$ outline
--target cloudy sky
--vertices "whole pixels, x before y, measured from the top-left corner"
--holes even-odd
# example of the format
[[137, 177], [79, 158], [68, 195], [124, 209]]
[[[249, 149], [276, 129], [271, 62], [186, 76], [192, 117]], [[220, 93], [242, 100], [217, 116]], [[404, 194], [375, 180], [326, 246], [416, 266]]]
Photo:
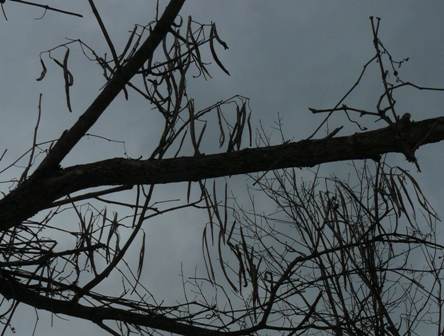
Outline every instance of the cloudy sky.
[[[369, 15], [382, 17], [381, 38], [396, 58], [410, 57], [410, 61], [402, 68], [401, 78], [425, 85], [444, 87], [444, 44], [442, 40], [444, 3], [440, 1], [394, 0], [374, 0], [365, 2], [353, 0], [188, 0], [182, 14], [191, 15], [199, 22], [216, 22], [220, 35], [231, 47], [220, 55], [232, 76], [227, 76], [216, 67], [212, 68], [213, 80], [206, 82], [200, 79], [189, 84], [199, 107], [239, 93], [250, 98], [256, 126], [261, 120], [265, 128], [271, 130], [280, 114], [287, 137], [295, 140], [307, 137], [320, 121], [320, 117], [309, 114], [308, 107], [324, 108], [333, 106], [352, 84], [359, 74], [363, 64], [373, 55]], [[100, 70], [85, 62], [79, 51], [73, 50], [71, 57], [75, 83], [72, 89], [73, 113], [68, 112], [65, 105], [62, 73], [53, 65], [49, 65], [46, 81], [35, 82], [40, 72], [39, 53], [71, 38], [80, 38], [103, 51], [107, 49], [86, 1], [60, 1], [40, 0], [39, 2], [83, 13], [84, 19], [49, 13], [41, 20], [35, 20], [42, 12], [31, 7], [7, 1], [4, 6], [9, 20], [0, 19], [0, 131], [0, 152], [7, 148], [8, 153], [0, 167], [4, 166], [30, 147], [37, 108], [38, 94], [43, 93], [43, 113], [39, 137], [41, 141], [56, 137], [74, 122], [96, 95], [103, 84]], [[150, 227], [147, 283], [158, 296], [174, 296], [174, 287], [181, 283], [177, 277], [181, 260], [191, 268], [201, 260], [200, 241], [203, 219], [191, 216], [171, 217]], [[155, 142], [158, 128], [149, 108], [134, 96], [129, 102], [119, 100], [113, 103], [92, 132], [125, 142], [129, 156], [147, 155]], [[97, 5], [116, 45], [122, 49], [134, 23], [144, 24], [153, 18], [155, 0], [96, 0]], [[441, 168], [444, 164], [443, 143], [423, 148], [418, 154], [423, 173], [419, 177], [434, 206], [444, 212]], [[433, 94], [407, 90], [398, 96], [399, 111], [412, 113], [414, 121], [443, 115], [444, 94]], [[92, 139], [83, 141], [67, 160], [65, 164], [85, 162], [122, 155], [122, 146]], [[68, 322], [55, 317], [52, 328], [48, 314], [41, 313], [37, 333], [43, 335], [99, 335], [103, 334], [89, 323], [74, 321]], [[364, 107], [374, 106], [380, 88], [372, 76], [350, 100], [355, 104]], [[32, 334], [35, 313], [23, 308], [15, 318], [18, 336]], [[174, 193], [175, 186], [169, 186], [163, 191], [166, 197]], [[4, 192], [7, 185], [0, 185]]]

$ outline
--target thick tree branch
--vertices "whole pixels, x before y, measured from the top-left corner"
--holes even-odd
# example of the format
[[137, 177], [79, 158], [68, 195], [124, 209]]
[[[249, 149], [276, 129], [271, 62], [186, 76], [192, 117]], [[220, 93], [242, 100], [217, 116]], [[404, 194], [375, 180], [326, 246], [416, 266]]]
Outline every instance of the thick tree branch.
[[324, 163], [348, 160], [378, 159], [380, 155], [393, 152], [403, 153], [410, 159], [415, 150], [425, 144], [437, 142], [444, 140], [444, 116], [417, 122], [403, 122], [381, 129], [340, 137], [315, 140], [303, 140], [298, 142], [226, 153], [158, 160], [140, 160], [116, 158], [83, 165], [79, 165], [57, 170], [50, 176], [26, 181], [0, 201], [0, 230], [6, 230], [33, 216], [40, 211], [51, 206], [52, 202], [71, 193], [93, 187], [113, 185], [157, 184], [190, 181], [292, 167], [306, 167]]
[[56, 299], [44, 296], [32, 291], [25, 286], [19, 283], [14, 280], [8, 279], [0, 275], [0, 280], [2, 284], [0, 291], [1, 295], [8, 299], [14, 299], [18, 301], [29, 305], [35, 308], [45, 310], [57, 314], [63, 314], [91, 321], [96, 323], [107, 321], [120, 321], [142, 327], [146, 327], [182, 335], [220, 336], [223, 335], [242, 335], [242, 333], [230, 333], [207, 329], [178, 321], [153, 312], [152, 314], [133, 312], [117, 308], [105, 307], [90, 307], [78, 303]]
[[34, 174], [37, 176], [43, 175], [57, 167], [63, 159], [94, 124], [109, 105], [147, 60], [151, 58], [155, 50], [166, 35], [184, 3], [186, 0], [171, 0], [164, 13], [149, 36], [132, 58], [128, 60], [126, 64], [116, 70], [115, 74], [110, 80], [102, 92], [96, 98], [73, 126], [69, 130], [64, 132], [60, 138], [39, 166]]

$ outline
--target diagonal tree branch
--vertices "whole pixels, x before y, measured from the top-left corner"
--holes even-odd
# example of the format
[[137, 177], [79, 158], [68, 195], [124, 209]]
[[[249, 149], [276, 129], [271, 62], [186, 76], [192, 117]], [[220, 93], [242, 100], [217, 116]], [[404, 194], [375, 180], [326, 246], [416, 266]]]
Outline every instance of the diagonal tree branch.
[[0, 275], [1, 286], [0, 293], [7, 299], [13, 299], [23, 303], [28, 304], [35, 308], [45, 310], [57, 314], [63, 314], [99, 323], [109, 320], [116, 321], [121, 321], [127, 323], [169, 332], [182, 335], [221, 336], [239, 335], [248, 334], [248, 330], [244, 333], [241, 331], [231, 333], [208, 329], [184, 323], [168, 317], [155, 313], [139, 313], [111, 307], [91, 307], [69, 301], [60, 300], [38, 294], [30, 289], [14, 280], [8, 279]]
[[119, 68], [103, 90], [92, 103], [73, 126], [69, 130], [65, 131], [34, 173], [35, 177], [44, 175], [57, 167], [64, 158], [85, 134], [94, 124], [105, 110], [127, 83], [131, 79], [147, 60], [151, 58], [155, 50], [166, 35], [183, 5], [186, 0], [171, 0], [164, 13], [147, 39], [131, 59], [129, 59], [125, 65]]
[[54, 201], [68, 194], [88, 188], [111, 185], [161, 184], [166, 183], [194, 181], [211, 178], [293, 167], [308, 167], [324, 163], [348, 160], [379, 159], [380, 155], [393, 152], [405, 154], [407, 158], [413, 158], [415, 150], [423, 145], [444, 140], [444, 116], [417, 122], [412, 122], [403, 120], [389, 127], [347, 136], [314, 140], [303, 140], [298, 142], [260, 148], [248, 149], [226, 153], [156, 160], [142, 160], [115, 158], [83, 165], [79, 165], [57, 170], [50, 176], [44, 178], [27, 180], [0, 201], [0, 230], [4, 231], [31, 217], [42, 210], [51, 207]]

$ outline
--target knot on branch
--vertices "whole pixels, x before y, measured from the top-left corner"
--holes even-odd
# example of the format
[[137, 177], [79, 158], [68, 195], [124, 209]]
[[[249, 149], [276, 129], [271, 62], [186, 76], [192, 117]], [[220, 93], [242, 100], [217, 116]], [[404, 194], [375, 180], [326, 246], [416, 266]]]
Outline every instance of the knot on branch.
[[418, 169], [420, 172], [420, 170], [415, 154], [416, 150], [418, 146], [417, 142], [411, 137], [412, 124], [411, 117], [411, 113], [405, 113], [398, 120], [395, 125], [395, 131], [402, 147], [402, 151], [407, 160], [408, 161], [414, 163]]

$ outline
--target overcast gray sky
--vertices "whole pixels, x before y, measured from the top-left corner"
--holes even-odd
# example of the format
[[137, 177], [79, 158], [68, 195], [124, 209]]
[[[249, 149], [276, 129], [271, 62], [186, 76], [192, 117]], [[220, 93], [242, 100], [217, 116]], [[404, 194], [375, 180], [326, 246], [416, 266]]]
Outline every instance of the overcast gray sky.
[[[219, 54], [232, 75], [228, 77], [216, 67], [212, 68], [213, 80], [206, 82], [200, 79], [190, 83], [196, 102], [200, 106], [237, 94], [250, 97], [255, 125], [261, 120], [270, 131], [279, 112], [287, 136], [296, 140], [307, 137], [321, 119], [310, 114], [307, 107], [331, 108], [346, 91], [357, 77], [363, 65], [373, 53], [369, 15], [382, 17], [381, 38], [396, 58], [410, 57], [410, 61], [402, 68], [401, 78], [425, 85], [444, 87], [443, 1], [391, 0], [358, 1], [354, 0], [188, 0], [182, 14], [191, 15], [199, 22], [216, 22], [220, 35], [231, 47]], [[2, 167], [30, 146], [36, 114], [37, 99], [40, 92], [44, 94], [40, 140], [54, 138], [73, 123], [97, 94], [103, 83], [100, 71], [73, 50], [71, 57], [75, 83], [72, 89], [73, 113], [69, 114], [65, 105], [62, 73], [52, 64], [48, 64], [48, 76], [44, 82], [35, 82], [40, 72], [38, 53], [64, 41], [66, 37], [83, 39], [101, 50], [107, 50], [94, 18], [88, 9], [87, 1], [59, 1], [42, 0], [38, 2], [84, 13], [83, 19], [51, 13], [41, 20], [33, 19], [41, 15], [41, 10], [6, 1], [5, 6], [9, 21], [0, 18], [0, 114], [0, 151], [9, 150]], [[178, 277], [181, 259], [192, 270], [193, 264], [200, 261], [200, 236], [205, 219], [182, 215], [173, 216], [151, 226], [148, 235], [148, 287], [162, 299], [162, 295], [174, 297], [180, 281]], [[120, 99], [114, 102], [95, 127], [93, 132], [126, 142], [129, 155], [147, 154], [158, 134], [158, 127], [149, 108], [133, 95], [128, 103]], [[153, 17], [155, 0], [95, 0], [110, 33], [118, 47], [123, 47], [134, 23], [144, 24]], [[443, 210], [444, 192], [441, 182], [444, 161], [443, 144], [436, 144], [420, 150], [418, 154], [423, 173], [419, 177], [434, 206]], [[443, 115], [444, 94], [431, 94], [409, 90], [398, 97], [400, 111], [411, 113], [415, 120]], [[37, 332], [41, 335], [100, 335], [104, 333], [87, 322], [67, 321], [55, 318], [52, 328], [47, 314], [41, 314]], [[119, 145], [87, 139], [67, 159], [66, 163], [87, 162], [123, 154]], [[351, 100], [364, 107], [374, 106], [376, 94], [381, 93], [376, 81], [370, 80]], [[18, 336], [31, 334], [33, 327], [32, 311], [21, 309], [15, 319]], [[174, 193], [176, 186], [168, 186], [162, 191], [166, 197]]]

